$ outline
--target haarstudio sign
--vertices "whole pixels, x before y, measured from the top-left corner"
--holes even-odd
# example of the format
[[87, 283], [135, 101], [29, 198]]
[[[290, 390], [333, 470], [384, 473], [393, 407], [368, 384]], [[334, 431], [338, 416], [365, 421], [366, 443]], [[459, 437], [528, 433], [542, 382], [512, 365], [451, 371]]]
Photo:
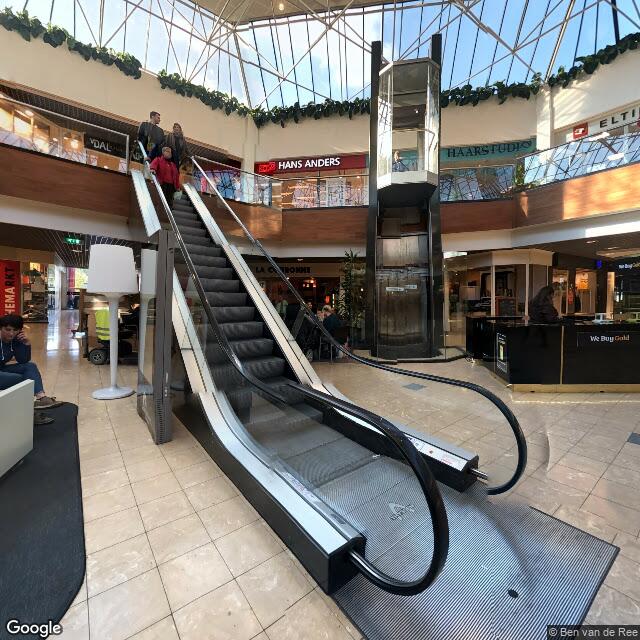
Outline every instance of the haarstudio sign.
[[363, 169], [367, 167], [367, 154], [354, 154], [352, 155], [342, 155], [288, 158], [272, 160], [255, 163], [255, 173], [266, 175], [271, 175], [281, 173], [303, 173], [323, 171], [336, 171], [349, 169]]

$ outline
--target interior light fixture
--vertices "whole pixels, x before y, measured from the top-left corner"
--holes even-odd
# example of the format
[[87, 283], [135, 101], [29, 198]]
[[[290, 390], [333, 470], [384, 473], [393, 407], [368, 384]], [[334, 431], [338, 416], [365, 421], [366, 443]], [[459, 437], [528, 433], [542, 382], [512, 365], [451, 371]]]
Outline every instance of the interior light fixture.
[[592, 244], [598, 242], [595, 240], [587, 240], [586, 243], [588, 244]]
[[297, 261], [299, 262], [303, 261], [303, 258], [298, 258]]
[[285, 7], [283, 2], [280, 2], [278, 5], [278, 10], [280, 11], [284, 11]]
[[618, 153], [612, 154], [607, 157], [608, 162], [609, 161], [615, 161], [620, 160], [625, 158], [625, 156], [624, 152], [620, 152]]
[[610, 134], [606, 131], [604, 131], [600, 133], [596, 135], [589, 139], [593, 140], [597, 140], [609, 137]]
[[73, 149], [77, 149], [79, 144], [77, 140], [75, 139], [73, 139], [70, 144]]
[[28, 117], [32, 117], [34, 116], [34, 112], [28, 109], [26, 111], [25, 109], [25, 113]]

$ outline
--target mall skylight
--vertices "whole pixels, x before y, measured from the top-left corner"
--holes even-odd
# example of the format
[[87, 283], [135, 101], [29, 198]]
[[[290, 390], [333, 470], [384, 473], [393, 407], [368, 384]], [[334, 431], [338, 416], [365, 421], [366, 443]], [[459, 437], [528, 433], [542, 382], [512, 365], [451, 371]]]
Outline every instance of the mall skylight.
[[546, 77], [562, 66], [569, 69], [580, 56], [589, 55], [629, 33], [640, 31], [640, 0], [449, 0], [378, 2], [356, 0], [202, 0], [198, 3], [180, 0], [5, 0], [5, 5], [67, 29], [77, 40], [130, 53], [139, 59], [146, 70], [175, 72], [195, 83], [233, 95], [249, 106], [271, 107], [322, 101], [326, 98], [342, 100], [368, 96], [369, 78], [369, 51], [371, 40], [383, 40], [383, 55], [388, 61], [420, 57], [428, 54], [431, 35], [442, 32], [444, 53], [442, 80], [443, 89], [469, 84], [480, 87], [497, 82], [530, 82], [535, 71]]

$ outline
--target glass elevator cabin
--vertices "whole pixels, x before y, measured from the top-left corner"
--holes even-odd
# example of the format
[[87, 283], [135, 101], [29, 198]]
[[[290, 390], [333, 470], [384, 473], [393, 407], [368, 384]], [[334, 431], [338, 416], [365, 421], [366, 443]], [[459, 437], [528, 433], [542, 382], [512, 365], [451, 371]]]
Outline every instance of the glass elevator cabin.
[[369, 336], [372, 353], [378, 357], [397, 359], [420, 359], [438, 357], [443, 344], [442, 299], [442, 256], [440, 230], [438, 175], [439, 137], [440, 37], [432, 39], [432, 57], [391, 63], [378, 70], [372, 68], [372, 78], [377, 70], [377, 81], [372, 88], [372, 122], [370, 140], [371, 176], [369, 226], [367, 246]]

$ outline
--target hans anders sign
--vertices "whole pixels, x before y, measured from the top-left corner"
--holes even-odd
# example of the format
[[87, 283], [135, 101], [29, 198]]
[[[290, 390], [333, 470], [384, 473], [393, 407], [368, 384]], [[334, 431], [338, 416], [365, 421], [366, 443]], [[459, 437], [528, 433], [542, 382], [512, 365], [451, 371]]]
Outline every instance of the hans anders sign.
[[456, 164], [467, 162], [475, 162], [479, 160], [510, 159], [515, 159], [515, 157], [535, 151], [537, 138], [533, 137], [529, 139], [486, 144], [454, 147], [442, 147], [440, 153], [440, 160], [443, 165]]
[[367, 154], [358, 154], [356, 155], [341, 155], [279, 159], [255, 163], [255, 172], [259, 174], [268, 175], [279, 173], [295, 172], [296, 173], [351, 169], [363, 169], [367, 167]]

